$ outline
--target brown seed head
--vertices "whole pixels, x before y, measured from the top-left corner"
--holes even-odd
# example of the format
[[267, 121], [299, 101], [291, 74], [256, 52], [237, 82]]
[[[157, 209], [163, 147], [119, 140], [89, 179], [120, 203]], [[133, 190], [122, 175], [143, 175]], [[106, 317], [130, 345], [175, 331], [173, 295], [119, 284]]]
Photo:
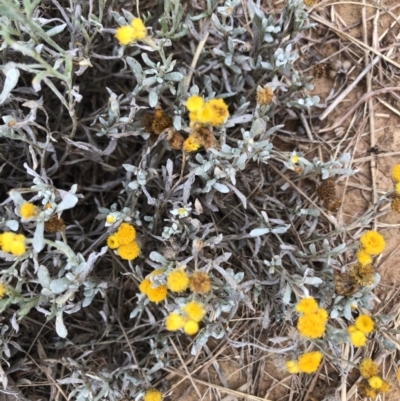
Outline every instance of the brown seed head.
[[362, 286], [367, 286], [373, 284], [374, 280], [373, 275], [374, 271], [374, 267], [372, 265], [362, 266], [362, 265], [358, 263], [351, 266], [351, 273], [358, 284]]
[[46, 232], [53, 233], [60, 232], [64, 230], [65, 229], [65, 225], [63, 219], [58, 217], [57, 215], [52, 215], [49, 220], [44, 223], [44, 227]]
[[274, 93], [273, 90], [269, 87], [263, 87], [265, 88], [261, 88], [257, 89], [256, 100], [257, 104], [261, 105], [265, 105], [270, 104], [274, 97]]
[[394, 197], [391, 202], [391, 209], [393, 212], [400, 213], [400, 197]]
[[326, 64], [315, 64], [312, 68], [311, 72], [314, 77], [317, 78], [322, 78], [322, 77], [326, 76], [327, 67]]
[[194, 272], [190, 278], [190, 290], [195, 293], [200, 294], [205, 294], [209, 292], [211, 288], [211, 284], [209, 276], [205, 273], [203, 272], [197, 271], [195, 272]]
[[359, 289], [359, 285], [352, 274], [352, 273], [347, 271], [343, 273], [341, 273], [335, 270], [334, 275], [334, 279], [335, 291], [337, 295], [350, 296], [356, 293]]

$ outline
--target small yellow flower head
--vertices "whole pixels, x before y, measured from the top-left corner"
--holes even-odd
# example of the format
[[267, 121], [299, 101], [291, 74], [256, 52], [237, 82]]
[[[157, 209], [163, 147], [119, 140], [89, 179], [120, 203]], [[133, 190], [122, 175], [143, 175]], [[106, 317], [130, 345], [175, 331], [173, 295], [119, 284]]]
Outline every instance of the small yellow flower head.
[[203, 272], [197, 271], [198, 272], [194, 272], [190, 278], [190, 290], [195, 293], [203, 295], [204, 294], [208, 293], [211, 289], [211, 283], [208, 274]]
[[17, 241], [13, 241], [11, 244], [11, 246], [10, 253], [14, 255], [15, 256], [22, 256], [26, 251], [26, 247], [24, 243], [22, 242]]
[[196, 334], [199, 330], [199, 326], [198, 322], [191, 320], [190, 320], [186, 322], [183, 328], [185, 333], [188, 335], [192, 335]]
[[357, 253], [357, 260], [359, 264], [363, 267], [372, 264], [372, 260], [371, 256], [362, 249], [360, 249]]
[[135, 40], [139, 40], [143, 39], [147, 37], [147, 31], [145, 26], [143, 22], [140, 18], [133, 18], [131, 22], [131, 25], [132, 27], [135, 31]]
[[285, 363], [287, 371], [292, 374], [295, 374], [300, 372], [297, 361], [293, 360], [290, 360]]
[[7, 291], [6, 288], [3, 283], [0, 283], [0, 298], [3, 298], [5, 295]]
[[126, 46], [135, 41], [136, 39], [136, 33], [134, 28], [130, 26], [124, 26], [117, 28], [116, 32], [115, 37], [119, 42], [121, 45]]
[[200, 147], [201, 145], [199, 141], [195, 138], [191, 136], [190, 136], [184, 141], [183, 146], [183, 150], [186, 152], [193, 152], [197, 151]]
[[374, 376], [368, 379], [368, 381], [369, 385], [374, 389], [380, 389], [383, 383], [383, 380], [378, 376]]
[[400, 164], [396, 164], [398, 165], [393, 166], [392, 173], [392, 178], [395, 183], [396, 183], [400, 182]]
[[1, 241], [1, 246], [3, 251], [6, 252], [10, 253], [11, 251], [11, 245], [16, 235], [14, 233], [10, 232], [5, 232], [2, 234]]
[[368, 382], [369, 381], [365, 379], [358, 383], [357, 385], [358, 393], [364, 397], [368, 397], [375, 398], [376, 396], [377, 395], [375, 390], [371, 388], [371, 387]]
[[136, 237], [136, 231], [134, 227], [130, 224], [125, 222], [123, 222], [118, 228], [117, 232], [115, 233], [117, 240], [120, 245], [125, 245], [131, 243]]
[[109, 224], [113, 224], [116, 220], [115, 216], [111, 215], [107, 215], [106, 220], [107, 223]]
[[257, 104], [261, 105], [265, 105], [269, 104], [273, 100], [274, 94], [273, 89], [269, 87], [260, 88], [260, 86], [257, 90], [256, 99]]
[[295, 310], [298, 313], [307, 313], [316, 312], [318, 309], [318, 305], [314, 298], [312, 297], [306, 297], [308, 298], [304, 298], [296, 305]]
[[360, 315], [356, 318], [355, 323], [355, 325], [357, 329], [365, 334], [369, 334], [374, 328], [374, 323], [371, 317], [367, 315]]
[[371, 230], [366, 232], [361, 236], [360, 240], [362, 247], [366, 253], [370, 254], [371, 255], [375, 255], [379, 254], [384, 250], [385, 246], [385, 241], [382, 235], [375, 231]]
[[177, 292], [177, 293], [185, 291], [188, 288], [189, 284], [189, 279], [186, 273], [183, 269], [178, 269], [173, 271], [168, 275], [167, 279], [167, 283], [168, 289], [172, 291], [173, 292]]
[[204, 317], [206, 312], [202, 304], [196, 301], [190, 301], [182, 308], [184, 312], [185, 312], [189, 319], [195, 322], [200, 322], [203, 318]]
[[141, 293], [147, 295], [147, 291], [148, 289], [151, 285], [151, 283], [149, 279], [145, 278], [144, 281], [143, 279], [139, 285], [139, 289]]
[[300, 317], [297, 324], [297, 328], [302, 336], [308, 337], [314, 339], [322, 337], [325, 332], [326, 327], [327, 315], [326, 311], [320, 307], [316, 312], [308, 313], [301, 316]]
[[364, 346], [366, 343], [366, 337], [364, 333], [356, 329], [355, 326], [350, 326], [348, 329], [349, 334], [351, 343], [354, 345], [352, 346], [359, 347]]
[[304, 4], [309, 7], [312, 6], [313, 6], [318, 3], [319, 0], [303, 0]]
[[161, 285], [157, 287], [154, 288], [150, 285], [148, 289], [147, 288], [147, 293], [148, 299], [152, 302], [158, 303], [166, 299], [167, 295], [167, 286], [165, 285]]
[[143, 401], [161, 401], [162, 399], [162, 393], [158, 390], [154, 388], [149, 388], [145, 393], [143, 397]]
[[398, 196], [400, 193], [400, 182], [396, 182], [395, 185], [395, 189], [394, 187], [395, 191], [395, 192]]
[[296, 164], [297, 163], [299, 162], [299, 157], [296, 155], [292, 155], [290, 159], [292, 163]]
[[305, 373], [311, 373], [315, 372], [318, 368], [322, 359], [323, 354], [318, 351], [313, 351], [315, 352], [309, 352], [304, 354], [299, 357], [298, 364], [299, 371]]
[[19, 212], [22, 218], [27, 220], [32, 218], [36, 216], [37, 215], [37, 211], [35, 205], [29, 202], [27, 202], [22, 204], [19, 210]]
[[167, 316], [166, 321], [166, 329], [169, 331], [176, 331], [183, 328], [187, 320], [181, 315], [180, 315], [176, 313], [171, 313]]
[[389, 383], [387, 381], [383, 380], [382, 379], [382, 384], [380, 388], [379, 389], [379, 393], [385, 393], [389, 392], [391, 387]]
[[186, 108], [187, 108], [189, 112], [196, 112], [198, 111], [203, 107], [204, 103], [204, 99], [201, 97], [197, 95], [192, 95], [194, 96], [189, 97], [186, 103]]
[[117, 250], [118, 255], [124, 260], [132, 260], [136, 259], [140, 252], [139, 244], [135, 241], [133, 241], [127, 244], [121, 245], [120, 245]]
[[362, 361], [359, 368], [361, 376], [367, 379], [377, 375], [379, 369], [378, 365], [370, 358], [367, 358]]
[[209, 109], [211, 114], [209, 124], [213, 126], [218, 126], [224, 123], [228, 117], [229, 115], [228, 107], [223, 99], [211, 99], [206, 103], [205, 107]]
[[116, 234], [111, 234], [107, 239], [107, 246], [112, 249], [115, 249], [119, 247], [120, 245], [117, 238]]

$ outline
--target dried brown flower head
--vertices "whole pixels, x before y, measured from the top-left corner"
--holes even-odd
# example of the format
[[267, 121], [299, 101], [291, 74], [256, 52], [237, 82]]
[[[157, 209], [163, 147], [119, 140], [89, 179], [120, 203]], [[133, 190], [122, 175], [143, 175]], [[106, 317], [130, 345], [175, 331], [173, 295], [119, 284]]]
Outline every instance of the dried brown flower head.
[[265, 88], [259, 88], [257, 89], [256, 100], [257, 104], [261, 105], [265, 105], [270, 104], [274, 97], [274, 93], [272, 89], [268, 87], [263, 87]]
[[335, 270], [334, 275], [334, 279], [335, 291], [337, 295], [350, 296], [356, 293], [359, 289], [359, 285], [356, 280], [352, 273], [348, 271], [341, 273]]
[[185, 139], [184, 138], [179, 132], [171, 128], [167, 128], [166, 132], [166, 136], [165, 138], [168, 142], [172, 150], [182, 150], [183, 144]]
[[368, 397], [375, 398], [377, 394], [377, 392], [370, 386], [368, 381], [367, 379], [363, 379], [360, 383], [357, 384], [357, 388], [359, 393], [364, 397]]
[[340, 208], [342, 204], [342, 203], [341, 199], [337, 198], [336, 198], [329, 202], [330, 203], [325, 202], [325, 207], [331, 212], [337, 212]]
[[331, 177], [326, 180], [322, 182], [322, 184], [317, 187], [316, 192], [317, 196], [324, 202], [324, 206], [331, 212], [337, 212], [341, 205], [341, 200], [336, 197], [335, 179]]
[[373, 284], [374, 280], [373, 275], [374, 271], [374, 267], [371, 265], [362, 266], [360, 263], [358, 263], [351, 266], [351, 273], [359, 285], [363, 286], [367, 286]]
[[391, 203], [391, 209], [393, 212], [400, 213], [400, 197], [398, 196], [394, 197], [393, 196]]
[[322, 64], [317, 64], [313, 65], [311, 72], [314, 77], [317, 78], [321, 78], [325, 76], [326, 76], [327, 68], [326, 64]]
[[172, 120], [169, 116], [165, 114], [163, 110], [158, 109], [152, 114], [145, 114], [142, 119], [142, 125], [145, 130], [151, 134], [155, 135], [159, 135], [166, 129], [172, 126]]
[[198, 272], [194, 272], [190, 278], [190, 290], [195, 293], [200, 294], [204, 294], [208, 293], [211, 289], [211, 283], [208, 274], [203, 272], [197, 271]]
[[49, 220], [44, 223], [44, 227], [46, 232], [50, 233], [54, 233], [63, 231], [65, 229], [65, 225], [63, 219], [58, 217], [57, 215], [52, 215]]

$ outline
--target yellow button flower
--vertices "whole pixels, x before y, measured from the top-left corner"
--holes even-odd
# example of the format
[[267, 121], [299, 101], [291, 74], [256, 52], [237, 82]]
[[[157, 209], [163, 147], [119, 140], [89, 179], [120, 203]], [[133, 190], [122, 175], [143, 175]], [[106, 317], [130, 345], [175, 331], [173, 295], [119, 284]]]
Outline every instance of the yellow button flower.
[[161, 401], [162, 399], [162, 393], [158, 390], [154, 388], [149, 388], [145, 393], [143, 399], [143, 401]]
[[7, 291], [6, 288], [3, 283], [0, 283], [0, 298], [3, 298], [5, 295]]
[[187, 108], [189, 112], [196, 112], [198, 111], [203, 107], [204, 103], [204, 99], [201, 97], [197, 95], [192, 95], [194, 96], [189, 97], [186, 103], [186, 108]]
[[171, 313], [167, 316], [166, 321], [166, 329], [169, 331], [176, 331], [183, 328], [185, 324], [187, 321], [187, 319], [181, 315], [177, 313]]
[[367, 379], [369, 378], [377, 375], [379, 368], [377, 364], [370, 358], [365, 358], [360, 364], [359, 368], [361, 376]]
[[121, 245], [120, 245], [117, 250], [118, 255], [123, 259], [126, 260], [134, 260], [139, 255], [140, 251], [139, 245], [138, 245], [136, 241], [133, 241], [127, 244]]
[[131, 26], [124, 26], [117, 28], [115, 36], [120, 43], [120, 44], [125, 46], [135, 41], [143, 39], [147, 37], [147, 31], [145, 26], [143, 22], [140, 18], [134, 18], [131, 22]]
[[357, 329], [365, 334], [369, 334], [374, 328], [374, 323], [371, 317], [367, 315], [360, 315], [356, 318], [355, 323], [355, 325]]
[[370, 255], [362, 249], [357, 252], [357, 260], [359, 264], [363, 267], [372, 264], [372, 259]]
[[112, 249], [116, 249], [120, 245], [117, 238], [116, 234], [111, 234], [107, 239], [107, 246]]
[[383, 380], [378, 376], [374, 376], [370, 378], [369, 378], [368, 382], [370, 386], [374, 389], [380, 389], [383, 383]]
[[349, 334], [351, 343], [354, 345], [352, 346], [359, 347], [364, 346], [366, 343], [366, 337], [364, 333], [360, 331], [354, 326], [350, 326], [348, 329]]
[[299, 371], [298, 362], [294, 360], [290, 360], [285, 363], [287, 369], [289, 373], [294, 374], [301, 372]]
[[167, 295], [167, 286], [165, 285], [161, 285], [159, 286], [154, 288], [153, 289], [151, 285], [147, 290], [147, 295], [148, 299], [152, 302], [158, 303], [166, 299]]
[[139, 285], [139, 288], [140, 292], [146, 295], [147, 295], [147, 291], [148, 289], [151, 285], [151, 283], [149, 279], [145, 278], [144, 281], [143, 279]]
[[375, 231], [371, 230], [366, 232], [361, 236], [360, 240], [363, 250], [367, 253], [371, 255], [375, 255], [379, 254], [384, 250], [385, 246], [385, 241], [382, 235]]
[[147, 34], [147, 31], [145, 26], [143, 22], [140, 18], [133, 18], [131, 22], [131, 25], [132, 27], [135, 31], [135, 40], [140, 40], [146, 38]]
[[295, 310], [298, 313], [305, 313], [316, 312], [318, 309], [318, 304], [313, 297], [308, 297], [304, 298], [296, 305]]
[[314, 339], [322, 337], [325, 332], [327, 319], [327, 314], [325, 310], [320, 308], [315, 312], [307, 313], [299, 317], [297, 325], [297, 329], [299, 330], [300, 334], [306, 337], [312, 338]]
[[304, 354], [299, 357], [298, 364], [299, 371], [305, 373], [311, 373], [315, 372], [318, 368], [322, 359], [322, 353], [318, 351], [313, 351], [315, 352], [309, 352]]
[[188, 288], [189, 284], [189, 279], [186, 273], [183, 269], [178, 269], [173, 271], [168, 275], [167, 279], [167, 283], [168, 289], [172, 291], [173, 292], [177, 292], [177, 293], [185, 291]]
[[125, 245], [132, 242], [136, 237], [136, 232], [135, 228], [131, 224], [124, 222], [118, 227], [118, 229], [116, 233], [115, 232], [116, 238], [117, 240], [120, 245]]
[[11, 247], [10, 252], [15, 256], [22, 256], [26, 251], [26, 247], [24, 243], [18, 241], [14, 241], [11, 243]]
[[35, 205], [29, 202], [25, 202], [27, 203], [23, 203], [20, 207], [19, 212], [22, 218], [27, 219], [31, 219], [31, 218], [36, 216], [37, 215], [37, 211]]
[[194, 321], [195, 322], [200, 322], [203, 318], [204, 317], [206, 312], [202, 304], [196, 301], [190, 301], [181, 309], [185, 312], [189, 319]]
[[199, 330], [199, 324], [196, 322], [192, 320], [190, 320], [186, 322], [183, 329], [184, 329], [184, 332], [188, 335], [192, 335], [196, 334]]
[[398, 165], [393, 166], [392, 173], [392, 178], [395, 183], [400, 182], [400, 164], [396, 164]]
[[191, 136], [190, 136], [184, 141], [183, 146], [183, 150], [186, 152], [193, 152], [197, 151], [200, 147], [201, 145], [199, 141], [195, 138]]

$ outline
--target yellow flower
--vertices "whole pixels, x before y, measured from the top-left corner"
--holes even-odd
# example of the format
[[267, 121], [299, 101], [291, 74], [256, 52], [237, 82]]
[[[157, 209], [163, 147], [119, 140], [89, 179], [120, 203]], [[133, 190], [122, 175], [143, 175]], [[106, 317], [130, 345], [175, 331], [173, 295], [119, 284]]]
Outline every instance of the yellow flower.
[[382, 379], [382, 384], [380, 388], [379, 389], [379, 393], [385, 393], [389, 392], [391, 387], [389, 383], [387, 381], [383, 380]]
[[318, 305], [314, 298], [312, 297], [307, 297], [305, 298], [304, 298], [296, 305], [295, 310], [298, 313], [305, 313], [316, 312], [318, 309]]
[[19, 256], [23, 255], [26, 251], [26, 247], [24, 243], [18, 241], [14, 241], [11, 243], [11, 247], [10, 252], [15, 256]]
[[380, 389], [383, 383], [383, 380], [378, 376], [374, 376], [370, 378], [369, 378], [368, 382], [371, 387], [371, 388], [376, 389]]
[[392, 173], [392, 178], [395, 183], [400, 182], [400, 164], [396, 164], [398, 165], [393, 166]]
[[186, 152], [192, 152], [197, 151], [200, 147], [201, 145], [198, 140], [191, 136], [190, 136], [184, 141], [183, 146], [183, 150]]
[[211, 288], [211, 284], [210, 279], [207, 273], [206, 273], [198, 271], [194, 272], [190, 278], [190, 290], [195, 293], [200, 294], [205, 294], [209, 292]]
[[299, 371], [305, 373], [311, 373], [315, 372], [318, 368], [322, 359], [322, 353], [318, 351], [313, 351], [315, 352], [309, 352], [304, 354], [299, 357], [298, 364]]
[[116, 220], [115, 216], [111, 215], [107, 215], [106, 220], [107, 223], [109, 224], [113, 224]]
[[362, 247], [366, 253], [367, 253], [371, 255], [376, 255], [380, 253], [384, 250], [385, 246], [385, 241], [382, 235], [375, 231], [371, 230], [366, 232], [361, 236], [360, 240]]
[[203, 318], [204, 317], [206, 312], [202, 304], [196, 301], [190, 301], [182, 308], [184, 312], [185, 312], [189, 319], [195, 322], [200, 322]]
[[300, 317], [297, 324], [297, 328], [301, 335], [314, 339], [322, 337], [326, 329], [325, 325], [327, 320], [327, 314], [325, 310], [320, 308], [315, 312], [307, 313], [301, 316]]
[[134, 227], [130, 224], [125, 222], [123, 222], [118, 228], [117, 232], [115, 233], [117, 241], [118, 241], [119, 245], [125, 245], [131, 243], [136, 237], [136, 231]]
[[374, 323], [371, 317], [367, 315], [359, 315], [359, 317], [357, 317], [355, 321], [355, 325], [357, 329], [365, 334], [369, 334], [374, 328]]
[[143, 401], [161, 401], [162, 399], [162, 393], [158, 390], [154, 388], [149, 388], [145, 393], [143, 399]]
[[161, 285], [154, 288], [150, 285], [148, 288], [146, 293], [150, 301], [153, 302], [158, 303], [166, 299], [167, 295], [167, 286], [165, 285]]
[[205, 115], [209, 114], [208, 119], [205, 123], [213, 126], [218, 126], [224, 123], [227, 118], [228, 118], [229, 114], [228, 107], [223, 99], [210, 99], [205, 105], [203, 109], [207, 109], [208, 113], [206, 113], [202, 116], [199, 116], [200, 119], [205, 117]]
[[120, 245], [117, 250], [118, 255], [123, 259], [126, 260], [134, 260], [139, 255], [140, 251], [139, 245], [138, 245], [136, 241], [133, 241], [127, 244], [121, 245]]
[[293, 360], [289, 360], [291, 361], [287, 361], [285, 365], [286, 365], [286, 369], [287, 369], [289, 373], [294, 374], [299, 373], [299, 369], [297, 361]]
[[359, 347], [364, 346], [366, 342], [366, 337], [364, 333], [356, 329], [355, 326], [350, 326], [348, 329], [349, 334], [351, 343], [354, 345], [352, 346]]
[[367, 358], [362, 361], [359, 368], [361, 376], [367, 379], [373, 376], [377, 375], [379, 368], [377, 364], [370, 358]]
[[192, 335], [196, 334], [199, 330], [199, 325], [196, 321], [190, 320], [186, 322], [183, 328], [185, 333], [188, 335]]
[[395, 185], [395, 192], [396, 194], [400, 194], [400, 182], [396, 182]]
[[130, 26], [124, 26], [117, 28], [116, 32], [115, 37], [120, 43], [120, 44], [125, 46], [128, 45], [136, 40], [136, 33], [134, 28]]
[[197, 95], [192, 95], [194, 96], [189, 97], [186, 103], [186, 108], [187, 108], [189, 112], [196, 112], [198, 111], [203, 107], [204, 103], [204, 99], [201, 97]]
[[107, 246], [112, 249], [115, 249], [119, 247], [120, 245], [117, 238], [116, 234], [111, 234], [107, 239]]
[[1, 243], [2, 249], [5, 252], [11, 253], [11, 244], [13, 243], [15, 236], [15, 234], [11, 232], [4, 232], [2, 235]]
[[19, 212], [22, 218], [27, 219], [29, 219], [36, 216], [37, 215], [37, 211], [35, 205], [29, 202], [27, 202], [22, 204], [19, 210]]
[[299, 157], [296, 155], [292, 155], [290, 159], [292, 163], [296, 164], [297, 163], [299, 162]]
[[147, 38], [147, 31], [145, 26], [143, 22], [140, 18], [133, 18], [131, 22], [131, 25], [132, 27], [135, 31], [135, 40], [140, 40], [145, 38], [146, 36]]
[[372, 259], [370, 255], [362, 249], [360, 249], [357, 253], [357, 260], [358, 262], [362, 267], [370, 265], [372, 263]]
[[148, 289], [151, 285], [151, 283], [149, 279], [145, 278], [144, 281], [143, 279], [139, 285], [139, 288], [140, 292], [146, 295], [147, 295], [147, 291]]
[[5, 295], [7, 291], [6, 288], [3, 283], [0, 283], [0, 298], [3, 298]]
[[188, 288], [189, 284], [189, 279], [185, 271], [181, 268], [173, 271], [168, 275], [167, 279], [167, 283], [168, 289], [172, 291], [173, 292], [177, 292], [177, 293], [185, 291]]
[[169, 331], [176, 331], [184, 327], [186, 320], [183, 316], [176, 313], [171, 313], [167, 316], [166, 321], [166, 329]]

